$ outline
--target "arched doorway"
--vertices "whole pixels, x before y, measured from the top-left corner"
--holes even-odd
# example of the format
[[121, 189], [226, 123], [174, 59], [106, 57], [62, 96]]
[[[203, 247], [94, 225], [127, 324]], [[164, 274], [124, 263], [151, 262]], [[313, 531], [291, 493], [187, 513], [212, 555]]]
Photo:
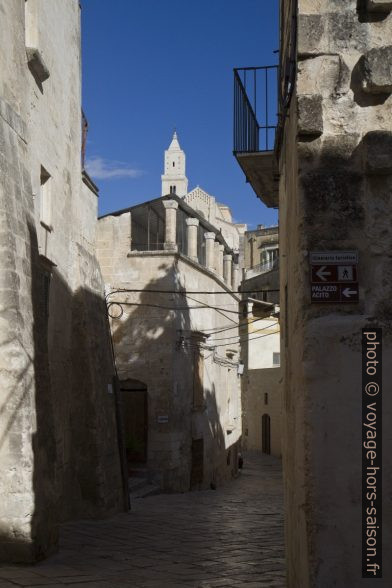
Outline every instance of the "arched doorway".
[[266, 454], [270, 454], [271, 452], [271, 428], [270, 417], [267, 413], [262, 416], [262, 452]]
[[120, 383], [120, 387], [123, 410], [124, 439], [128, 465], [129, 469], [133, 463], [145, 463], [147, 459], [148, 429], [148, 410], [147, 387], [143, 382], [136, 380], [129, 379]]

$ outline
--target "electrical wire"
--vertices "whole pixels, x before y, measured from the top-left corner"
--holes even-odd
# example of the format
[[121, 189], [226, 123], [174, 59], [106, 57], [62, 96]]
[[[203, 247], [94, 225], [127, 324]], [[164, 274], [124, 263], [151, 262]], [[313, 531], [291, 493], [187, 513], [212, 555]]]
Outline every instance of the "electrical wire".
[[230, 343], [214, 345], [214, 347], [216, 347], [227, 346], [227, 345], [240, 343], [244, 341], [246, 341], [250, 342], [260, 338], [262, 338], [274, 335], [275, 334], [280, 333], [280, 330], [275, 331], [275, 332], [262, 335], [249, 339], [246, 338], [242, 340], [238, 341], [234, 343]]
[[[209, 306], [208, 304], [194, 298], [192, 296], [186, 295], [186, 297], [193, 301], [203, 305], [203, 306], [207, 307]], [[230, 318], [223, 313], [226, 312], [230, 312], [230, 310], [226, 309], [226, 308], [218, 310], [218, 306], [217, 308], [217, 312], [226, 318]], [[241, 313], [237, 311], [239, 316]], [[238, 302], [236, 305], [238, 309]]]
[[[232, 339], [239, 338], [244, 334], [242, 332], [241, 334], [219, 338], [212, 339], [212, 341], [208, 341], [208, 343], [212, 343], [215, 341]], [[248, 334], [249, 335], [264, 331], [275, 326], [276, 322], [275, 324], [269, 325]], [[212, 333], [210, 334], [204, 333], [207, 337], [213, 336], [219, 333]], [[192, 340], [192, 337], [187, 336], [182, 339], [184, 340]], [[203, 333], [203, 331], [199, 332]]]
[[135, 293], [147, 293], [170, 294], [179, 294], [183, 295], [194, 294], [202, 294], [221, 295], [242, 294], [265, 293], [275, 293], [281, 291], [278, 289], [256, 290], [257, 289], [246, 291], [229, 291], [193, 291], [165, 290], [143, 289], [124, 289], [120, 288], [110, 292], [106, 294], [105, 298], [107, 298], [113, 294], [122, 292]]
[[[226, 343], [215, 345], [206, 343], [204, 346], [208, 348], [213, 348], [225, 346], [230, 345], [236, 345], [243, 342], [248, 341], [246, 342], [251, 342], [260, 338], [271, 336], [280, 333], [280, 328], [279, 330], [266, 334], [255, 337], [250, 338], [246, 337], [237, 341]], [[187, 348], [193, 349], [198, 349], [202, 348], [201, 346], [195, 343], [189, 343], [189, 339], [187, 342]], [[183, 342], [185, 342], [184, 339]]]
[[[121, 307], [122, 306], [134, 306], [143, 307], [160, 308], [165, 310], [180, 311], [185, 311], [197, 309], [206, 309], [206, 308], [218, 311], [220, 311], [242, 316], [242, 312], [226, 309], [219, 307], [207, 305], [207, 304], [199, 306], [176, 307], [172, 307], [155, 304], [134, 302], [120, 301], [112, 301], [107, 304], [108, 308], [116, 305]], [[123, 314], [122, 312], [121, 315], [113, 317], [111, 314], [111, 318], [120, 318]]]
[[[235, 335], [237, 336], [218, 338], [214, 339], [211, 341], [208, 342], [211, 343], [213, 344], [216, 341], [228, 340], [236, 338], [239, 338], [243, 335]], [[253, 332], [248, 334], [248, 336], [250, 336], [256, 333], [258, 333], [266, 330], [273, 327], [273, 325], [269, 325], [269, 326], [264, 327]]]
[[[249, 325], [262, 320], [268, 320], [269, 317], [261, 317], [256, 319], [246, 322], [248, 323], [237, 323], [232, 326], [225, 328], [220, 329], [219, 327], [216, 327], [212, 329], [201, 329], [200, 331], [207, 335], [209, 330], [210, 331], [211, 331], [210, 335], [214, 335], [223, 332], [235, 329], [236, 328], [244, 328], [248, 326]], [[192, 329], [186, 329], [191, 332], [192, 332]]]

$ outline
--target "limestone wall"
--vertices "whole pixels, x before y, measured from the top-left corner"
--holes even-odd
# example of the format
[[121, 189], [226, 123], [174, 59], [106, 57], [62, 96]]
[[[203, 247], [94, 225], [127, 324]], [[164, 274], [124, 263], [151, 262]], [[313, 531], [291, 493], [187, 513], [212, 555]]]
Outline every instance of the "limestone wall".
[[103, 297], [103, 284], [94, 254], [94, 229], [96, 221], [96, 195], [86, 190], [81, 181], [80, 27], [78, 2], [33, 0], [9, 2], [4, 0], [0, 4], [2, 14], [0, 42], [0, 157], [1, 172], [0, 203], [2, 217], [0, 262], [1, 266], [0, 314], [2, 347], [0, 372], [1, 408], [0, 428], [1, 504], [0, 559], [32, 562], [47, 555], [57, 547], [59, 521], [76, 516], [97, 516], [118, 510], [122, 504], [113, 398], [106, 392], [113, 373]]
[[[142, 291], [120, 292], [109, 298], [122, 303], [122, 308], [114, 303], [110, 308], [111, 319], [118, 373], [121, 380], [134, 379], [147, 385], [148, 403], [148, 454], [147, 467], [164, 489], [185, 491], [190, 489], [192, 439], [204, 439], [203, 487], [222, 482], [236, 472], [236, 447], [241, 435], [239, 378], [237, 374], [238, 352], [238, 300], [218, 277], [187, 257], [170, 251], [131, 252], [129, 235], [130, 213], [115, 217], [106, 217], [99, 220], [98, 251], [107, 292], [122, 288]], [[215, 344], [229, 343], [213, 351], [209, 343], [200, 349], [203, 339], [199, 332], [233, 325], [233, 330], [215, 336], [212, 340], [232, 335], [232, 340], [216, 340]], [[194, 373], [196, 357], [200, 352], [204, 358], [202, 379], [203, 397], [198, 403], [194, 400]], [[152, 290], [174, 291], [180, 288], [190, 292], [199, 291], [224, 292], [216, 295], [200, 294], [180, 295], [148, 292]], [[219, 306], [221, 312], [205, 306]], [[167, 422], [160, 422], [162, 416], [167, 416]]]
[[282, 410], [281, 393], [282, 373], [280, 367], [256, 369], [245, 371], [243, 379], [243, 405], [244, 409], [243, 416], [243, 445], [244, 449], [262, 451], [262, 418], [266, 413], [270, 418], [270, 453], [276, 457], [281, 457], [282, 453], [281, 447], [282, 443]]
[[[391, 203], [392, 77], [390, 67], [392, 20], [389, 3], [323, 0], [318, 2], [299, 0], [297, 83], [286, 122], [280, 162], [280, 258], [285, 387], [285, 475], [288, 569], [289, 587], [327, 586], [358, 587], [370, 583], [361, 577], [361, 329], [371, 325], [383, 328], [384, 360], [384, 382], [390, 379], [391, 354], [390, 263], [391, 240], [390, 227]], [[360, 304], [324, 305], [310, 303], [309, 252], [313, 250], [358, 250], [359, 257]], [[389, 503], [384, 502], [384, 546], [391, 541], [391, 511]], [[375, 580], [379, 586], [390, 586], [392, 574], [391, 562], [384, 558], [384, 578]], [[383, 419], [388, 423], [392, 407], [389, 397], [384, 395]], [[390, 460], [384, 460], [384, 489], [391, 483]], [[387, 433], [383, 436], [385, 456], [389, 453], [392, 437]], [[283, 1], [283, 15], [287, 14], [291, 3]]]

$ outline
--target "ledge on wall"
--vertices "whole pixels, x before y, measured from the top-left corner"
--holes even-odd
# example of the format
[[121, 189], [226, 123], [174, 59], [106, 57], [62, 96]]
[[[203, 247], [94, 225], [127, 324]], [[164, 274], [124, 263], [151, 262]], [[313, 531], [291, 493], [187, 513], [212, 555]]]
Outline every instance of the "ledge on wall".
[[85, 185], [97, 196], [99, 195], [99, 189], [96, 184], [92, 181], [91, 177], [88, 174], [84, 168], [82, 171], [82, 180]]

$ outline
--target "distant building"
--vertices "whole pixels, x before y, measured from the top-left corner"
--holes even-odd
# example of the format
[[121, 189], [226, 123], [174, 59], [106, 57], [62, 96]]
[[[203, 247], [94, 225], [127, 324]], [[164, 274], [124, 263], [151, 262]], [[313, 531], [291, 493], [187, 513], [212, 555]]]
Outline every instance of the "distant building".
[[237, 258], [219, 230], [173, 192], [169, 195], [101, 217], [98, 223], [98, 252], [107, 292], [116, 359], [125, 418], [125, 434], [130, 472], [145, 467], [148, 477], [163, 489], [181, 491], [218, 484], [236, 474], [238, 449], [241, 436], [241, 409], [239, 363], [239, 297], [232, 292], [238, 290], [239, 274]]
[[261, 271], [267, 271], [278, 268], [279, 250], [279, 235], [278, 226], [266, 227], [262, 225], [258, 225], [257, 229], [253, 230], [247, 230], [244, 235], [244, 263], [243, 265], [247, 279]]
[[246, 231], [244, 237], [244, 253], [245, 265], [240, 289], [243, 293], [242, 318], [240, 329], [243, 340], [241, 351], [241, 358], [244, 363], [244, 373], [242, 379], [243, 435], [243, 445], [245, 449], [258, 450], [280, 457], [281, 453], [282, 421], [282, 401], [281, 392], [282, 376], [280, 366], [279, 284], [279, 235], [277, 226], [266, 228], [261, 225], [255, 230]]
[[161, 191], [162, 196], [174, 194], [185, 200], [183, 201], [194, 209], [204, 218], [222, 232], [222, 234], [228, 244], [240, 257], [240, 265], [243, 266], [242, 259], [243, 236], [247, 225], [233, 222], [231, 211], [227, 205], [217, 202], [215, 197], [206, 192], [205, 190], [198, 186], [188, 192], [188, 180], [186, 176], [186, 158], [185, 153], [180, 146], [177, 133], [174, 132], [172, 140], [164, 155], [164, 173], [161, 177], [162, 186]]

